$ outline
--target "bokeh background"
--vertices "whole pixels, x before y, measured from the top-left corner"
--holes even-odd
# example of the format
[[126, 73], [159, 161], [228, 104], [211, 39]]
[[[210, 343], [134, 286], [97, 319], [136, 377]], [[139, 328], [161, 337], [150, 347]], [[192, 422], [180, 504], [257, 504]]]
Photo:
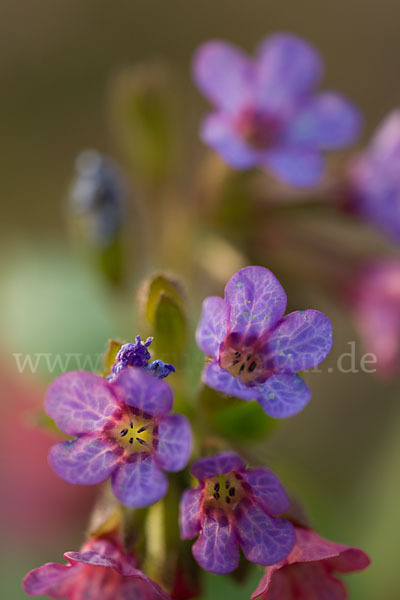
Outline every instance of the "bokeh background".
[[[262, 36], [280, 29], [303, 35], [319, 48], [326, 62], [325, 86], [340, 89], [361, 107], [365, 118], [364, 143], [386, 112], [400, 104], [400, 57], [398, 35], [400, 4], [394, 0], [337, 0], [333, 2], [304, 1], [227, 0], [192, 2], [185, 0], [100, 0], [41, 2], [3, 0], [0, 28], [0, 68], [1, 78], [0, 115], [3, 155], [0, 181], [1, 399], [0, 412], [2, 557], [0, 568], [4, 599], [24, 599], [20, 581], [25, 572], [47, 560], [59, 561], [63, 551], [78, 548], [93, 495], [92, 490], [71, 487], [59, 481], [46, 464], [46, 452], [55, 437], [35, 429], [31, 409], [40, 405], [47, 384], [54, 376], [43, 363], [36, 374], [18, 374], [13, 353], [102, 353], [107, 338], [134, 336], [134, 288], [144, 273], [142, 258], [137, 250], [130, 255], [131, 281], [124, 293], [112, 294], [106, 284], [83, 263], [70, 244], [66, 224], [66, 198], [76, 155], [82, 148], [93, 147], [125, 163], [110, 117], [110, 86], [114, 77], [123, 69], [149, 59], [161, 59], [172, 64], [179, 82], [181, 119], [187, 140], [186, 163], [192, 168], [204, 151], [195, 134], [206, 105], [191, 83], [190, 61], [195, 48], [203, 41], [215, 37], [228, 39], [251, 51]], [[329, 314], [336, 330], [334, 354], [324, 364], [323, 373], [312, 375], [313, 400], [303, 413], [281, 425], [260, 451], [292, 490], [301, 497], [321, 533], [343, 543], [362, 546], [372, 557], [372, 566], [365, 573], [349, 577], [352, 599], [398, 599], [397, 534], [400, 529], [400, 430], [399, 381], [385, 381], [364, 373], [339, 373], [335, 367], [336, 356], [348, 350], [348, 342], [355, 339], [358, 358], [362, 353], [349, 315], [333, 302], [303, 289], [298, 296]], [[187, 276], [187, 291], [195, 322], [201, 297], [196, 284], [196, 265], [177, 274]], [[218, 576], [209, 578], [205, 598], [220, 598], [224, 584]], [[247, 598], [254, 587], [254, 580], [243, 587], [230, 582], [230, 598]], [[212, 292], [222, 292], [222, 276], [219, 288], [215, 280]]]

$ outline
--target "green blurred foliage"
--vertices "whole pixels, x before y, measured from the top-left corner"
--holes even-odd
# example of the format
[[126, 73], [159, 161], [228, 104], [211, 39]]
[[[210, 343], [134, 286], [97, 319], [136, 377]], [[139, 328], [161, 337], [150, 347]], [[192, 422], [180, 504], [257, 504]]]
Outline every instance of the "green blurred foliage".
[[153, 63], [141, 64], [130, 69], [125, 69], [119, 76], [114, 79], [110, 94], [111, 119], [114, 131], [128, 158], [134, 174], [148, 183], [154, 184], [161, 181], [173, 171], [178, 161], [179, 143], [179, 121], [177, 117], [177, 111], [176, 78], [166, 63]]

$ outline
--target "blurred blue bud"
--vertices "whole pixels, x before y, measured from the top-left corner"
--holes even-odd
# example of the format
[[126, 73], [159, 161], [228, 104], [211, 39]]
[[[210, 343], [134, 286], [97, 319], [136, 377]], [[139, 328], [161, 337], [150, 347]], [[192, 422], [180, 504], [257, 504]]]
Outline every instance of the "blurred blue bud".
[[122, 175], [119, 169], [112, 159], [103, 156], [95, 150], [85, 150], [78, 155], [75, 165], [76, 169], [76, 175], [71, 187], [69, 201], [71, 215], [79, 231], [86, 241], [96, 246], [106, 248], [112, 244], [119, 235], [122, 227], [125, 204], [126, 189]]

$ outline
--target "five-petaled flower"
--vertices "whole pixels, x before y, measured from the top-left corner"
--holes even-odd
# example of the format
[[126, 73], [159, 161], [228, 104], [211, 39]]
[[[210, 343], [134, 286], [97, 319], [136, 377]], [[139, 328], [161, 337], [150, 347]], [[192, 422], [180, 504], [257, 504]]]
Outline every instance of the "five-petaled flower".
[[232, 276], [225, 288], [225, 299], [218, 297], [209, 297], [205, 299], [199, 325], [196, 332], [196, 339], [201, 350], [212, 357], [212, 362], [206, 365], [202, 377], [204, 383], [217, 391], [246, 400], [257, 400], [266, 412], [272, 417], [287, 417], [299, 412], [310, 399], [311, 393], [304, 381], [296, 373], [301, 370], [313, 368], [325, 358], [332, 346], [332, 327], [328, 317], [316, 310], [295, 311], [283, 317], [286, 307], [286, 294], [276, 278], [267, 268], [252, 266], [242, 269]]
[[379, 260], [366, 263], [351, 283], [346, 300], [350, 306], [356, 326], [364, 343], [365, 349], [370, 353], [370, 357], [366, 356], [366, 362], [370, 363], [370, 371], [376, 370], [384, 376], [392, 376], [400, 367], [400, 259]]
[[192, 549], [194, 557], [203, 568], [211, 572], [221, 574], [229, 573], [237, 568], [239, 560], [239, 544], [247, 560], [264, 565], [272, 565], [284, 559], [293, 548], [295, 537], [293, 525], [288, 521], [276, 516], [286, 511], [289, 505], [287, 496], [278, 478], [269, 469], [262, 467], [247, 470], [239, 454], [227, 451], [197, 460], [192, 466], [191, 472], [199, 481], [199, 486], [184, 492], [180, 504], [180, 530], [182, 539], [190, 539], [200, 534]]
[[396, 242], [400, 243], [400, 108], [388, 115], [375, 134], [368, 149], [355, 158], [350, 165], [348, 179], [351, 208], [372, 224], [376, 226], [391, 239]]
[[296, 527], [296, 543], [292, 551], [286, 559], [267, 569], [256, 590], [252, 595], [252, 600], [275, 600], [279, 599], [294, 600], [301, 598], [310, 598], [329, 600], [346, 600], [347, 592], [343, 583], [333, 575], [337, 573], [347, 573], [365, 569], [370, 563], [368, 556], [360, 549], [338, 544], [322, 538], [312, 530]]
[[261, 42], [255, 60], [251, 60], [247, 55], [231, 44], [221, 41], [210, 41], [199, 47], [194, 60], [194, 78], [199, 88], [216, 107], [216, 111], [206, 118], [203, 124], [201, 134], [203, 141], [215, 149], [234, 168], [245, 169], [260, 165], [267, 168], [287, 183], [298, 186], [314, 185], [320, 180], [324, 169], [322, 151], [339, 149], [355, 141], [360, 129], [360, 116], [354, 106], [340, 95], [332, 92], [315, 93], [315, 89], [322, 76], [323, 68], [319, 55], [311, 45], [296, 36], [282, 33], [270, 36]]
[[89, 372], [81, 371], [71, 372], [60, 376], [49, 387], [46, 398], [46, 411], [64, 433], [77, 436], [74, 440], [59, 443], [52, 447], [49, 456], [50, 464], [61, 477], [70, 483], [83, 484], [95, 484], [103, 481], [111, 475], [112, 488], [117, 498], [125, 505], [139, 508], [153, 504], [166, 494], [169, 482], [163, 471], [175, 472], [185, 468], [190, 456], [192, 443], [191, 427], [185, 416], [170, 413], [173, 403], [173, 392], [167, 384], [141, 368], [130, 367], [122, 371], [111, 383]]
[[70, 600], [122, 600], [134, 599], [139, 600], [169, 600], [169, 596], [153, 581], [137, 568], [133, 555], [126, 554], [116, 540], [105, 538], [93, 538], [84, 544], [80, 552], [66, 552], [64, 556], [70, 564], [64, 565], [53, 563], [48, 563], [29, 572], [24, 579], [23, 586], [26, 593], [33, 596], [47, 595], [51, 598], [62, 598]]

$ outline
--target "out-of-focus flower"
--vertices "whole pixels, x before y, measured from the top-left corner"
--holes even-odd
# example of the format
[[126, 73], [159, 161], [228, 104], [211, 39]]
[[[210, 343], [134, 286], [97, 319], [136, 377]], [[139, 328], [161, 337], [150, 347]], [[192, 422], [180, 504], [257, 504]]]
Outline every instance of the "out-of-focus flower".
[[185, 468], [190, 456], [192, 443], [191, 427], [187, 419], [180, 414], [169, 414], [173, 404], [173, 392], [167, 384], [141, 368], [131, 367], [122, 371], [112, 383], [89, 372], [81, 371], [71, 372], [58, 377], [49, 388], [46, 399], [46, 411], [64, 433], [77, 436], [74, 440], [59, 443], [52, 447], [49, 456], [50, 464], [61, 477], [70, 483], [83, 484], [93, 484], [101, 482], [111, 475], [112, 488], [116, 496], [123, 504], [137, 508], [151, 505], [167, 494], [168, 480], [163, 471], [175, 472]]
[[320, 600], [346, 600], [347, 592], [343, 583], [333, 575], [337, 573], [347, 573], [365, 569], [370, 563], [368, 556], [360, 549], [335, 543], [320, 537], [313, 530], [296, 527], [296, 544], [287, 558], [279, 563], [267, 569], [256, 590], [252, 595], [252, 600], [296, 600], [300, 598]]
[[222, 393], [247, 400], [257, 400], [268, 415], [278, 418], [290, 416], [300, 411], [310, 398], [311, 392], [305, 383], [295, 372], [315, 367], [326, 357], [332, 346], [332, 327], [328, 318], [317, 310], [295, 311], [283, 317], [286, 307], [286, 295], [280, 283], [267, 268], [252, 266], [240, 270], [230, 278], [225, 288], [225, 299], [218, 297], [209, 297], [205, 299], [199, 325], [196, 332], [197, 342], [202, 351], [211, 356], [212, 360], [204, 369], [202, 379], [205, 384]]
[[360, 130], [360, 118], [358, 110], [339, 94], [331, 92], [314, 93], [323, 73], [322, 62], [316, 50], [308, 43], [293, 35], [280, 33], [270, 36], [261, 42], [254, 61], [233, 45], [222, 41], [210, 41], [201, 46], [195, 55], [193, 71], [195, 80], [199, 88], [218, 109], [204, 120], [201, 135], [204, 142], [212, 147], [234, 168], [246, 169], [258, 166], [264, 166], [287, 183], [298, 186], [309, 186], [317, 183], [323, 174], [324, 166], [322, 150], [334, 150], [346, 146], [355, 140]]
[[198, 563], [208, 571], [221, 574], [229, 573], [237, 568], [239, 561], [239, 544], [247, 559], [252, 562], [264, 565], [272, 565], [284, 559], [292, 549], [295, 539], [294, 528], [289, 521], [275, 517], [286, 511], [289, 505], [287, 496], [278, 478], [268, 469], [263, 467], [247, 470], [240, 456], [233, 452], [223, 452], [216, 455], [199, 459], [192, 465], [191, 472], [200, 482], [196, 488], [185, 491], [180, 502], [180, 530], [182, 539], [190, 539], [200, 534], [193, 546], [193, 554]]
[[152, 374], [161, 379], [166, 377], [173, 372], [175, 372], [175, 367], [171, 364], [167, 364], [160, 360], [149, 362], [151, 358], [148, 348], [151, 344], [154, 338], [150, 337], [144, 342], [142, 342], [140, 336], [136, 336], [135, 340], [135, 344], [129, 343], [122, 345], [116, 356], [115, 362], [111, 370], [111, 375], [107, 378], [110, 382], [123, 370], [128, 367], [140, 367], [149, 370]]
[[348, 180], [351, 208], [381, 230], [390, 238], [396, 242], [400, 243], [400, 108], [388, 115], [376, 132], [368, 148], [353, 160], [349, 168]]
[[400, 368], [400, 259], [370, 262], [364, 267], [352, 283], [346, 300], [350, 305], [354, 321], [364, 343], [365, 349], [375, 357], [376, 362], [373, 366], [381, 373], [388, 376], [392, 375]]
[[86, 150], [80, 153], [76, 161], [77, 174], [70, 191], [70, 209], [71, 215], [82, 234], [89, 242], [101, 248], [107, 248], [112, 244], [120, 233], [123, 219], [125, 190], [121, 174], [115, 163], [110, 159], [93, 150]]
[[64, 556], [70, 564], [64, 565], [53, 563], [48, 563], [28, 573], [24, 578], [23, 587], [26, 593], [33, 596], [47, 595], [51, 598], [64, 598], [70, 600], [126, 600], [130, 599], [145, 600], [169, 600], [169, 596], [153, 581], [137, 568], [133, 555], [127, 555], [115, 540], [94, 538], [85, 543], [80, 552], [66, 552]]

